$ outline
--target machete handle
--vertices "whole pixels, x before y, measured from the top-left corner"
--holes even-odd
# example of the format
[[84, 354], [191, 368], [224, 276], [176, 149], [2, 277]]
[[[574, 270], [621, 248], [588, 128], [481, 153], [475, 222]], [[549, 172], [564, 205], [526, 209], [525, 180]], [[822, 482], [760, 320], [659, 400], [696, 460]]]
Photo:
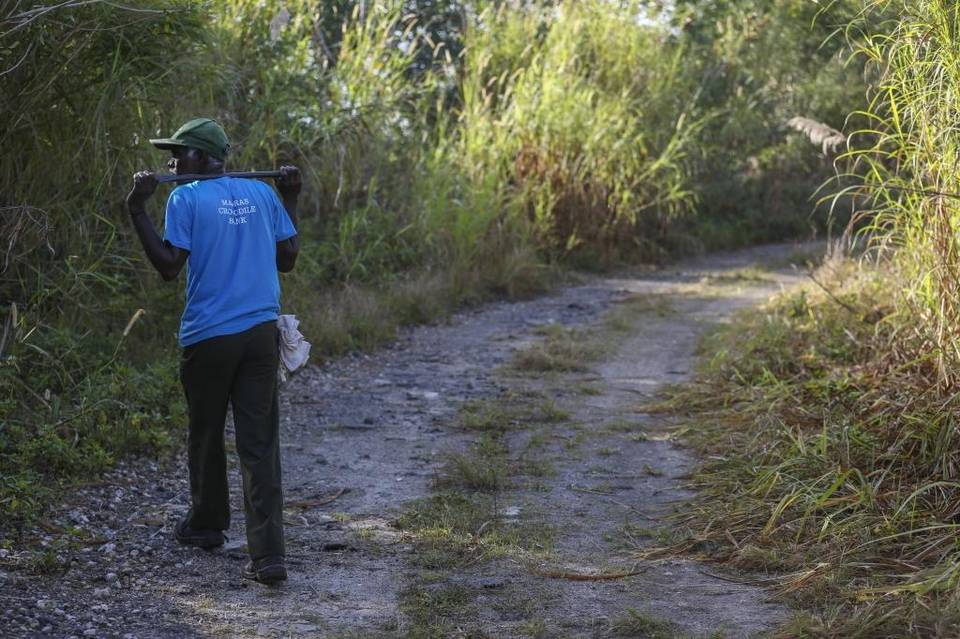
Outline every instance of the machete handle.
[[210, 179], [215, 179], [220, 177], [251, 178], [273, 178], [280, 177], [281, 172], [277, 170], [267, 171], [231, 172], [219, 174], [190, 174], [178, 175], [170, 174], [154, 175], [158, 183], [181, 182], [186, 182]]

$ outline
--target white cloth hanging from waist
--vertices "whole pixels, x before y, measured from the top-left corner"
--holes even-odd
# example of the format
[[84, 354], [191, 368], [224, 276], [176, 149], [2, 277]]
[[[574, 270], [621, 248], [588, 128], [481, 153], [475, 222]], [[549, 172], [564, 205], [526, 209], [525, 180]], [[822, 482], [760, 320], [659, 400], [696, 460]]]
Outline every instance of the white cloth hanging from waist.
[[279, 315], [277, 322], [280, 340], [279, 348], [280, 360], [280, 374], [281, 380], [286, 381], [286, 373], [295, 371], [306, 364], [312, 346], [298, 329], [299, 321], [293, 314]]

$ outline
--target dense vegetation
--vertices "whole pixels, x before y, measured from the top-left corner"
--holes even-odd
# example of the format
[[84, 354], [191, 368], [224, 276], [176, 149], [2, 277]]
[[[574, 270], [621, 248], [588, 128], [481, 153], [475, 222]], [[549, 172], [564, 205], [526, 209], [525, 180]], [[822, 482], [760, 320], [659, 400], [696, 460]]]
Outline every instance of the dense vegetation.
[[[393, 2], [241, 0], [121, 4], [94, 1], [31, 7], [8, 2], [0, 12], [0, 226], [0, 512], [4, 545], [39, 516], [57, 485], [93, 475], [129, 453], [155, 454], [179, 440], [182, 423], [174, 343], [180, 292], [150, 272], [121, 204], [133, 171], [165, 161], [144, 139], [169, 133], [188, 117], [210, 114], [224, 123], [234, 140], [233, 168], [267, 168], [289, 160], [301, 166], [307, 179], [302, 219], [305, 255], [284, 282], [284, 307], [300, 316], [319, 353], [334, 354], [382, 343], [400, 324], [431, 320], [463, 304], [542, 290], [563, 267], [598, 268], [713, 248], [802, 236], [836, 225], [866, 239], [867, 251], [857, 262], [830, 260], [816, 276], [822, 286], [788, 294], [707, 345], [715, 355], [697, 385], [680, 395], [699, 421], [697, 444], [713, 454], [699, 477], [705, 496], [685, 518], [687, 536], [675, 546], [751, 568], [781, 571], [775, 581], [812, 612], [787, 631], [792, 636], [954, 635], [960, 620], [956, 540], [958, 489], [956, 391], [960, 361], [957, 126], [959, 8], [936, 1], [677, 0], [662, 10], [657, 2], [397, 0]], [[840, 156], [833, 159], [787, 126], [798, 115], [817, 122], [800, 127], [818, 143], [842, 129]], [[155, 219], [162, 213], [163, 190], [152, 203]]]
[[841, 163], [857, 180], [848, 190], [859, 194], [866, 251], [857, 261], [835, 257], [820, 267], [810, 288], [782, 295], [761, 314], [752, 314], [705, 346], [713, 356], [696, 386], [679, 391], [675, 405], [691, 408], [699, 430], [692, 440], [711, 456], [698, 477], [704, 496], [683, 518], [687, 534], [672, 549], [691, 550], [753, 570], [770, 570], [783, 593], [810, 611], [783, 630], [784, 636], [953, 637], [960, 626], [960, 557], [957, 550], [960, 485], [958, 480], [957, 307], [958, 141], [954, 115], [960, 80], [957, 76], [959, 7], [952, 3], [919, 1], [896, 6], [896, 20], [883, 22], [891, 2], [872, 2], [846, 32], [867, 62], [871, 101]]
[[[180, 305], [178, 287], [163, 285], [147, 265], [121, 205], [133, 172], [167, 159], [144, 141], [200, 114], [219, 118], [233, 138], [232, 168], [265, 168], [287, 161], [302, 166], [307, 182], [301, 216], [305, 253], [285, 285], [285, 309], [299, 314], [318, 353], [335, 353], [379, 343], [403, 323], [429, 320], [458, 306], [494, 295], [521, 295], [544, 288], [556, 266], [600, 267], [625, 261], [659, 259], [674, 252], [794, 236], [824, 221], [822, 212], [811, 219], [810, 193], [829, 173], [829, 163], [799, 135], [788, 136], [787, 116], [808, 114], [838, 127], [864, 90], [856, 66], [844, 62], [842, 40], [823, 41], [836, 19], [819, 20], [806, 2], [685, 2], [658, 18], [640, 3], [596, 1], [515, 3], [408, 0], [383, 3], [227, 0], [208, 3], [159, 0], [149, 3], [67, 2], [47, 6], [8, 2], [0, 12], [0, 141], [0, 203], [3, 255], [0, 277], [3, 326], [0, 375], [0, 513], [15, 525], [39, 514], [52, 483], [101, 471], [125, 453], [153, 453], [179, 438], [183, 409], [177, 384], [174, 339]], [[151, 203], [159, 221], [166, 190]]]

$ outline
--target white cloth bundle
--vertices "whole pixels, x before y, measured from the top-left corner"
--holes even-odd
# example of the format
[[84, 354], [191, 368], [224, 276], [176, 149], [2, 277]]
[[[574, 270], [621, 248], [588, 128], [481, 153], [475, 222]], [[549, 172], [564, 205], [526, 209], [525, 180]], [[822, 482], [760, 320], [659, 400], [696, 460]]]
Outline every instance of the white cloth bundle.
[[310, 353], [311, 345], [298, 329], [299, 321], [293, 314], [279, 315], [277, 322], [280, 338], [280, 377], [282, 381], [286, 381], [287, 372], [292, 372], [306, 364]]

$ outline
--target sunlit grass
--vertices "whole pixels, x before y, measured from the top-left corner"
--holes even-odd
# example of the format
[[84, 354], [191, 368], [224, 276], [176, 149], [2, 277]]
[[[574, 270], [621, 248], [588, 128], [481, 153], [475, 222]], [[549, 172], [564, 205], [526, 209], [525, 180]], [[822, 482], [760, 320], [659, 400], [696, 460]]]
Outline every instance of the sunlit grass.
[[935, 356], [915, 357], [914, 345], [903, 342], [902, 329], [910, 320], [905, 316], [870, 312], [891, 305], [895, 272], [835, 263], [817, 275], [831, 288], [833, 297], [814, 287], [785, 294], [761, 312], [752, 312], [712, 337], [705, 352], [713, 355], [694, 384], [677, 389], [666, 407], [690, 421], [685, 436], [707, 459], [693, 479], [701, 494], [677, 521], [682, 538], [656, 550], [642, 550], [645, 557], [677, 551], [707, 556], [753, 572], [772, 573], [765, 582], [778, 587], [782, 594], [811, 612], [793, 631], [814, 636], [935, 636], [958, 623], [957, 525], [960, 484], [953, 476], [958, 465], [955, 416], [957, 395], [938, 392]]

